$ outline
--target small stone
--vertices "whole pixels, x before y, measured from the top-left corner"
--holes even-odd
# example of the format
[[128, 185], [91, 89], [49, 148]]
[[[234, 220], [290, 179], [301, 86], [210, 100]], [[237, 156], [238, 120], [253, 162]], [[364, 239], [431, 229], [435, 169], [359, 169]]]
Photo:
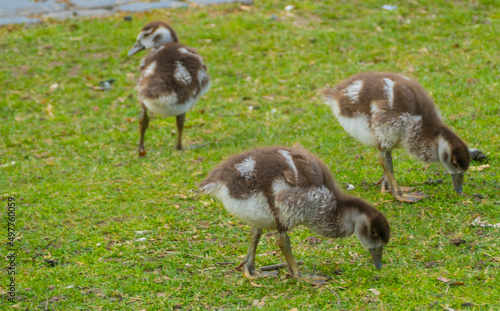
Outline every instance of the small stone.
[[272, 14], [272, 16], [271, 14], [269, 18], [272, 20], [278, 20], [278, 16], [276, 14]]
[[356, 189], [355, 188], [355, 186], [351, 184], [346, 184], [346, 190], [349, 191]]
[[397, 6], [393, 5], [383, 5], [382, 8], [386, 10], [396, 10], [397, 8]]
[[108, 80], [103, 80], [99, 82], [99, 86], [104, 87], [110, 87], [115, 81], [115, 79], [106, 79]]
[[450, 240], [450, 242], [452, 245], [459, 246], [463, 244], [464, 244], [468, 243], [464, 240], [460, 238], [454, 238]]
[[294, 9], [294, 6], [292, 5], [288, 5], [283, 9], [286, 11], [290, 11]]
[[146, 238], [137, 238], [139, 239], [134, 239], [135, 242], [143, 242], [147, 240]]
[[49, 266], [54, 267], [59, 263], [58, 260], [46, 259], [44, 260]]
[[130, 21], [128, 22], [132, 21], [132, 16], [128, 15], [124, 17], [125, 22], [126, 21]]
[[438, 184], [443, 183], [443, 179], [437, 179], [435, 180], [429, 179], [424, 183], [429, 184]]
[[471, 148], [469, 149], [470, 155], [472, 160], [480, 162], [487, 160], [487, 156], [481, 151], [475, 148]]
[[474, 193], [473, 195], [473, 199], [476, 201], [483, 201], [481, 200], [485, 199], [485, 195], [478, 193]]

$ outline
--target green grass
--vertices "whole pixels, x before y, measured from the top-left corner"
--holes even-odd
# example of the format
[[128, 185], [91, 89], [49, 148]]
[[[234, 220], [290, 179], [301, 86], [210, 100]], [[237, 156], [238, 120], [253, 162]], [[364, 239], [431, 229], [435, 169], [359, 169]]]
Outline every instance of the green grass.
[[[241, 10], [237, 4], [144, 13], [127, 22], [120, 16], [98, 20], [49, 21], [39, 26], [12, 26], [0, 28], [0, 125], [0, 190], [2, 209], [2, 239], [7, 242], [7, 196], [17, 198], [17, 298], [14, 304], [7, 301], [7, 259], [1, 262], [0, 308], [67, 310], [157, 310], [179, 308], [186, 310], [242, 310], [259, 308], [267, 310], [372, 309], [389, 310], [500, 309], [500, 229], [472, 227], [469, 223], [478, 215], [491, 223], [500, 223], [499, 192], [500, 71], [499, 41], [500, 13], [497, 1], [412, 1], [397, 3], [397, 11], [382, 10], [383, 1], [257, 1], [250, 11]], [[324, 239], [317, 245], [306, 243], [311, 233], [302, 226], [290, 233], [294, 255], [304, 261], [301, 272], [325, 274], [334, 278], [320, 288], [286, 277], [257, 280], [253, 285], [234, 269], [246, 252], [249, 229], [225, 211], [220, 202], [195, 194], [197, 184], [218, 162], [237, 152], [264, 145], [291, 145], [297, 142], [316, 154], [330, 167], [338, 183], [352, 183], [357, 187], [351, 193], [377, 205], [391, 223], [392, 238], [384, 256], [384, 269], [378, 272], [355, 237], [342, 240]], [[451, 179], [439, 164], [424, 165], [402, 151], [394, 152], [396, 175], [401, 185], [416, 186], [431, 197], [415, 204], [398, 203], [373, 184], [382, 174], [375, 151], [348, 137], [317, 94], [319, 89], [362, 71], [395, 71], [415, 77], [433, 96], [446, 121], [469, 145], [488, 153], [490, 168], [468, 172], [462, 198], [454, 194]], [[154, 118], [146, 135], [147, 158], [137, 159], [139, 108], [134, 87], [141, 55], [125, 57], [140, 30], [149, 20], [167, 20], [176, 30], [182, 42], [196, 48], [204, 58], [212, 78], [212, 88], [187, 115], [184, 145], [193, 147], [181, 152], [175, 150], [174, 118]], [[258, 250], [257, 266], [284, 262], [272, 235], [263, 237]], [[108, 78], [117, 79], [112, 90], [101, 92], [89, 88]], [[444, 178], [444, 184], [425, 185], [427, 178]], [[449, 241], [460, 237], [465, 243], [457, 247]], [[283, 10], [285, 4], [295, 5], [290, 15]], [[438, 276], [453, 280], [446, 285]], [[9, 252], [3, 242], [2, 254]], [[57, 260], [54, 267], [46, 261]], [[378, 297], [370, 289], [381, 291]]]

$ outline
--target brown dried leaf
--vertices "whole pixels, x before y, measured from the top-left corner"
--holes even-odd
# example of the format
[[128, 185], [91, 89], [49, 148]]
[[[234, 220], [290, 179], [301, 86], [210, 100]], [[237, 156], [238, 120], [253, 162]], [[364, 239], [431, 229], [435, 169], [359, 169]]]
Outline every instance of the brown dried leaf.
[[50, 104], [48, 104], [45, 110], [47, 114], [51, 117], [54, 117], [54, 107]]
[[452, 281], [453, 280], [442, 277], [437, 277], [437, 280], [442, 281], [440, 282], [448, 283]]
[[136, 80], [135, 79], [135, 74], [130, 72], [126, 74], [127, 79], [128, 79], [132, 81]]
[[367, 290], [371, 291], [374, 295], [379, 296], [380, 295], [380, 291], [379, 291], [376, 289], [372, 288]]
[[49, 88], [50, 91], [52, 92], [56, 90], [59, 86], [59, 84], [57, 83], [53, 83]]
[[254, 283], [255, 282], [250, 282], [251, 285], [255, 287], [264, 287], [262, 285]]
[[470, 169], [472, 171], [481, 171], [485, 169], [490, 167], [490, 165], [488, 164], [484, 164], [486, 165], [475, 166], [471, 166]]

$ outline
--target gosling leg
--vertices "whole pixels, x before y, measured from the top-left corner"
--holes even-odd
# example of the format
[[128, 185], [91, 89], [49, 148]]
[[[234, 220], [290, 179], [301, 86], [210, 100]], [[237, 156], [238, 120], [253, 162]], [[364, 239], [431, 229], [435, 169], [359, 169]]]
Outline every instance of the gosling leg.
[[301, 276], [299, 272], [297, 263], [294, 258], [292, 252], [289, 237], [286, 232], [277, 232], [277, 242], [284, 256], [287, 263], [290, 274], [294, 277], [299, 278], [311, 283], [318, 284], [323, 284], [330, 278], [321, 276], [313, 275], [309, 275]]
[[241, 262], [237, 269], [243, 268], [243, 271], [246, 278], [251, 279], [256, 279], [265, 277], [274, 276], [274, 277], [278, 275], [278, 271], [265, 272], [259, 271], [255, 269], [255, 264], [256, 250], [262, 233], [262, 229], [254, 228], [252, 226], [250, 236], [250, 242], [247, 254], [245, 260]]
[[183, 115], [176, 116], [177, 134], [177, 150], [182, 150], [182, 139], [181, 141], [184, 124], [185, 118], [185, 114], [181, 114]]
[[407, 193], [403, 193], [403, 190], [399, 186], [394, 175], [394, 171], [393, 166], [391, 150], [381, 151], [379, 155], [379, 164], [383, 167], [384, 173], [385, 178], [389, 185], [391, 191], [393, 195], [398, 201], [405, 202], [413, 203], [418, 201], [427, 197], [424, 193], [420, 192]]
[[139, 121], [140, 127], [140, 132], [139, 153], [139, 157], [143, 157], [146, 155], [146, 151], [144, 147], [144, 141], [145, 133], [148, 127], [149, 123], [149, 118], [147, 112], [147, 108], [142, 102], [141, 107], [142, 105], [142, 111], [141, 116]]

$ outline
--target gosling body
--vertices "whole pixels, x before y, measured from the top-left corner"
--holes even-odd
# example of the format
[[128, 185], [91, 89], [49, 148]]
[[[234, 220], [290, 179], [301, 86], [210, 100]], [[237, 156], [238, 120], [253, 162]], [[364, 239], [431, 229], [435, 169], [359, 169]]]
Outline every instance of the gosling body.
[[210, 84], [210, 79], [205, 65], [201, 57], [195, 49], [179, 43], [177, 35], [169, 25], [160, 21], [155, 21], [147, 24], [139, 34], [136, 42], [128, 54], [133, 55], [145, 49], [151, 49], [150, 53], [141, 61], [141, 74], [137, 86], [138, 97], [143, 110], [140, 120], [140, 131], [139, 156], [145, 156], [144, 137], [149, 124], [148, 110], [164, 117], [175, 116], [177, 125], [177, 149], [182, 149], [182, 134], [184, 126], [185, 115], [198, 99], [208, 91]]
[[333, 178], [325, 164], [315, 156], [302, 148], [272, 147], [255, 149], [235, 155], [224, 161], [211, 171], [206, 179], [201, 182], [200, 188], [203, 192], [213, 195], [222, 201], [227, 210], [252, 228], [250, 245], [247, 257], [242, 264], [247, 278], [263, 277], [263, 272], [257, 271], [254, 267], [255, 253], [262, 229], [277, 230], [277, 241], [285, 257], [290, 273], [295, 276], [299, 276], [298, 268], [292, 253], [287, 232], [296, 226], [303, 225], [319, 235], [334, 238], [341, 238], [356, 234], [362, 245], [371, 252], [374, 264], [379, 270], [382, 265], [382, 249], [389, 242], [390, 232], [389, 225], [384, 215], [361, 199], [342, 193], [335, 183]]
[[453, 178], [454, 189], [458, 193], [463, 192], [463, 177], [468, 168], [470, 161], [470, 155], [466, 144], [448, 127], [443, 122], [439, 112], [429, 94], [417, 82], [402, 75], [391, 73], [362, 73], [351, 77], [341, 82], [332, 88], [327, 88], [322, 91], [326, 104], [331, 107], [333, 113], [343, 128], [353, 137], [368, 146], [376, 148], [380, 151], [379, 161], [384, 170], [384, 176], [381, 180], [383, 191], [391, 191], [398, 200], [408, 202], [415, 202], [426, 197], [423, 193], [402, 193], [408, 188], [398, 186], [394, 175], [391, 150], [400, 147], [406, 149], [410, 154], [425, 162], [440, 162]]

